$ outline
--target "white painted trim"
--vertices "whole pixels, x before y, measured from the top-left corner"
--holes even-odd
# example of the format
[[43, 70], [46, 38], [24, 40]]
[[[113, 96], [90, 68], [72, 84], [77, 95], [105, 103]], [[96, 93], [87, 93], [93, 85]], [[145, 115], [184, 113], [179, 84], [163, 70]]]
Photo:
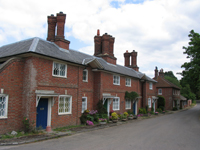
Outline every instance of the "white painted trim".
[[[118, 75], [113, 75], [113, 84], [116, 85], [120, 85], [120, 76]], [[114, 83], [114, 76], [118, 77], [119, 81], [119, 83]]]
[[88, 71], [89, 70], [85, 69], [82, 71], [86, 71], [86, 80], [83, 80], [83, 82], [88, 82]]
[[[82, 100], [83, 98], [86, 100], [86, 109], [84, 111], [81, 109], [82, 113], [86, 110], [87, 110], [87, 97], [83, 97], [82, 96]], [[83, 102], [84, 101], [82, 101], [82, 102]]]
[[8, 117], [8, 104], [9, 96], [5, 94], [0, 94], [1, 97], [5, 97], [6, 98], [6, 102], [5, 115], [1, 117], [0, 115], [0, 119], [7, 119]]
[[[113, 110], [120, 110], [120, 97], [116, 97], [114, 98], [113, 99]], [[118, 109], [114, 109], [114, 99], [118, 99]]]
[[48, 107], [47, 120], [47, 126], [51, 126], [51, 109], [52, 105], [51, 107], [52, 99], [53, 98], [48, 98]]
[[[59, 95], [58, 104], [58, 115], [63, 115], [72, 114], [72, 96], [70, 95]], [[70, 112], [60, 113], [59, 112], [59, 107], [60, 97], [69, 97], [70, 99]]]
[[137, 100], [135, 103], [135, 115], [137, 115]]
[[[57, 77], [63, 78], [67, 78], [67, 64], [57, 62], [53, 61], [52, 70], [52, 76]], [[65, 65], [65, 75], [63, 76], [58, 75], [54, 75], [54, 63], [58, 63], [60, 66], [60, 64]]]
[[[125, 84], [127, 87], [131, 87], [131, 78], [126, 78], [125, 80]], [[128, 85], [126, 81], [128, 79], [130, 79], [130, 85]]]

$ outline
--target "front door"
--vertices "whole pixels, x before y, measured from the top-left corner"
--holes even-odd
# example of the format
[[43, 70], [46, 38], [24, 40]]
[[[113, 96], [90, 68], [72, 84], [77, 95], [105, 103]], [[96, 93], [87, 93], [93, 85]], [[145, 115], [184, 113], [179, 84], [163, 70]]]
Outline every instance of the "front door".
[[41, 128], [46, 129], [47, 124], [47, 120], [48, 106], [48, 99], [46, 98], [41, 98], [38, 105], [37, 110], [37, 116], [36, 123], [36, 127], [43, 127]]
[[133, 105], [133, 114], [136, 115], [135, 112], [135, 103], [137, 102], [134, 102]]

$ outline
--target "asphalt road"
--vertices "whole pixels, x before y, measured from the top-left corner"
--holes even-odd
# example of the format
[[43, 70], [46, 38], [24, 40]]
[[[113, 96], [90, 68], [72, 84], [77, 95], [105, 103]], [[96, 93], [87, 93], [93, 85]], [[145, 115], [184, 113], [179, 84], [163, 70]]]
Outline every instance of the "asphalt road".
[[77, 134], [71, 136], [34, 143], [16, 146], [5, 146], [0, 147], [0, 150], [4, 149], [15, 150], [200, 150], [200, 104], [191, 109], [173, 114], [161, 116], [159, 117], [137, 121], [121, 125], [108, 128]]

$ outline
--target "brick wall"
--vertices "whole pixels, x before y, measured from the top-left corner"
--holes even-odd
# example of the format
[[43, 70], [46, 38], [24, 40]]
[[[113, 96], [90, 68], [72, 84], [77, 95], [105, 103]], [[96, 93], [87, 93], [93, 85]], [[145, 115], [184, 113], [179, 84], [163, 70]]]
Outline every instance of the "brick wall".
[[3, 88], [4, 90], [4, 94], [5, 94], [9, 95], [8, 104], [8, 114], [6, 119], [0, 119], [0, 134], [6, 133], [11, 131], [13, 130], [17, 130], [22, 128], [22, 120], [23, 118], [21, 106], [22, 104], [21, 98], [22, 100], [22, 91], [23, 71], [24, 63], [23, 59], [15, 59], [9, 63], [1, 70], [0, 71], [0, 88]]

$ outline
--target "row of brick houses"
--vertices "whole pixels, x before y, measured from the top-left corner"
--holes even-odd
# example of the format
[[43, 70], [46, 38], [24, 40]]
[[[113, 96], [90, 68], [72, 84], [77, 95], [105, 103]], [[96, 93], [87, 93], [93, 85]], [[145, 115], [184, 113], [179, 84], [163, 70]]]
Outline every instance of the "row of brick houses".
[[[160, 87], [160, 82], [159, 77], [152, 79], [139, 71], [137, 64], [137, 51], [124, 52], [125, 66], [117, 65], [117, 59], [114, 55], [114, 42], [115, 38], [106, 33], [101, 36], [99, 29], [94, 39], [94, 55], [89, 55], [73, 50], [69, 48], [70, 42], [64, 38], [64, 28], [66, 15], [61, 12], [56, 15], [48, 16], [48, 32], [47, 41], [36, 37], [0, 47], [0, 134], [16, 130], [22, 129], [22, 120], [25, 117], [35, 122], [35, 127], [41, 126], [49, 131], [52, 128], [80, 124], [80, 116], [85, 109], [93, 110], [96, 109], [98, 101], [101, 99], [108, 112], [112, 110], [121, 113], [129, 110], [137, 114], [140, 108], [149, 105], [149, 109], [157, 107], [156, 101], [159, 89], [166, 87]], [[138, 93], [139, 97], [132, 102], [124, 98], [126, 91], [131, 92], [133, 91]], [[170, 101], [167, 105], [167, 109], [171, 109], [173, 103]], [[173, 87], [173, 89], [180, 91], [178, 87]], [[163, 95], [165, 90], [163, 88]]]

